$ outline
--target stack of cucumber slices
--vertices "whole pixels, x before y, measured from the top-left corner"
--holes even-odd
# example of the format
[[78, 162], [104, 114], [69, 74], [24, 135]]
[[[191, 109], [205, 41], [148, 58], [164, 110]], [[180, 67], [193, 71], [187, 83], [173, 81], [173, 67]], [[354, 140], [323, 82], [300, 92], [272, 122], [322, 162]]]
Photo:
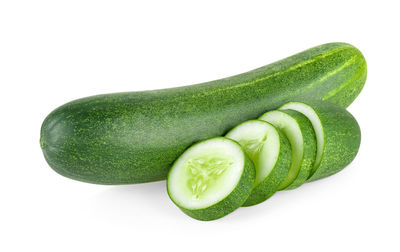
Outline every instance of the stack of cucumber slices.
[[257, 119], [244, 122], [229, 131], [225, 136], [208, 139], [195, 144], [186, 150], [175, 162], [169, 172], [167, 180], [167, 188], [170, 198], [184, 213], [198, 220], [214, 220], [222, 217], [242, 206], [250, 206], [261, 203], [273, 195], [276, 191], [294, 189], [305, 183], [326, 177], [338, 172], [347, 166], [355, 157], [359, 148], [361, 137], [359, 125], [353, 116], [345, 109], [336, 105], [321, 101], [297, 101], [286, 103], [277, 110], [266, 112]]

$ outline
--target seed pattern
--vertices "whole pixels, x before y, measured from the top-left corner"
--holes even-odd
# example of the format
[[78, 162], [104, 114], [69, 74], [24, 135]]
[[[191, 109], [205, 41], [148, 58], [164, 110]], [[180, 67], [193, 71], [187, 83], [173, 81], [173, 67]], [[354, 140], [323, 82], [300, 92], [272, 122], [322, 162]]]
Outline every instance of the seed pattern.
[[198, 157], [200, 158], [191, 159], [186, 162], [187, 171], [190, 175], [187, 184], [188, 187], [191, 191], [195, 200], [199, 200], [201, 196], [209, 187], [213, 185], [213, 182], [217, 180], [223, 173], [234, 164], [230, 161], [222, 158], [214, 157]]
[[250, 158], [254, 161], [262, 148], [263, 147], [266, 140], [267, 140], [267, 136], [265, 135], [261, 138], [247, 139], [239, 140], [239, 142], [243, 147], [246, 151]]

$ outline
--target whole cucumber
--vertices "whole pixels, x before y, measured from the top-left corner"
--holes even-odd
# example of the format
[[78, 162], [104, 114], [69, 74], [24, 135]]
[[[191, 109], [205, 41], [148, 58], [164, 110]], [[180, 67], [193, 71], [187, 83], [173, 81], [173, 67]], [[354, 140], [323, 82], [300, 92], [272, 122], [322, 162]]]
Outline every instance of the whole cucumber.
[[274, 109], [289, 101], [307, 98], [320, 99], [345, 107], [351, 104], [360, 92], [365, 82], [367, 72], [365, 59], [358, 49], [346, 43], [330, 43], [315, 47], [272, 64], [235, 76], [205, 83], [177, 88], [149, 91], [108, 94], [89, 97], [70, 102], [56, 109], [48, 115], [42, 125], [40, 142], [45, 158], [50, 166], [60, 174], [73, 179], [98, 184], [129, 184], [161, 180], [166, 178], [169, 168], [174, 161], [184, 150], [195, 142], [223, 134], [227, 131], [243, 121], [256, 118], [267, 110]]

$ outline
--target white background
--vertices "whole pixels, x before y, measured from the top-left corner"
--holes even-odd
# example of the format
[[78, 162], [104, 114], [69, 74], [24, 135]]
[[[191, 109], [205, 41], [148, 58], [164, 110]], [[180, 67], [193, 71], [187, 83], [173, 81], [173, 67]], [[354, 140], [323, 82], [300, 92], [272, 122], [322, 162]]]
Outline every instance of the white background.
[[[399, 154], [399, 123], [400, 22], [398, 1], [270, 1], [163, 1], [103, 1], [71, 0], [67, 1], [41, 0], [32, 1], [4, 0], [0, 2], [0, 107], [1, 111], [0, 164], [0, 251], [8, 251], [286, 251], [399, 251], [400, 223]], [[296, 190], [280, 192], [266, 202], [253, 207], [241, 208], [224, 218], [211, 222], [201, 222], [185, 216], [168, 198], [164, 182], [122, 186], [103, 186], [77, 182], [58, 175], [45, 162], [39, 144], [39, 132], [42, 121], [54, 108], [76, 98], [102, 93], [155, 89], [198, 83], [229, 76], [259, 67], [319, 44], [336, 41], [352, 43], [362, 51], [368, 62], [368, 80], [362, 93], [348, 109], [354, 114], [362, 128], [362, 144], [358, 155], [352, 164], [342, 172], [327, 179], [305, 185]]]

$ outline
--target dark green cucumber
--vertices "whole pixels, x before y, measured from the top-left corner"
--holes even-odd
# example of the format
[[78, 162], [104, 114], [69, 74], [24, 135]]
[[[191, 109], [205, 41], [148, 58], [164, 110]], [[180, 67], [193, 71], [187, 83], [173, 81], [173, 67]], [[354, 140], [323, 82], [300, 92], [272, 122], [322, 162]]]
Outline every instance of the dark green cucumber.
[[280, 108], [285, 110], [289, 109], [298, 111], [308, 117], [312, 123], [317, 137], [317, 143], [318, 147], [317, 156], [311, 175], [308, 181], [314, 181], [329, 176], [338, 172], [345, 168], [356, 156], [361, 142], [361, 133], [359, 125], [353, 116], [345, 109], [337, 105], [326, 102], [309, 100], [305, 102], [290, 102], [284, 105]]
[[216, 137], [197, 143], [186, 150], [175, 162], [169, 172], [167, 180], [167, 188], [168, 194], [172, 201], [186, 214], [196, 219], [206, 221], [218, 219], [230, 213], [241, 206], [246, 200], [251, 193], [255, 178], [255, 170], [252, 162], [238, 143], [227, 138], [221, 137]]
[[54, 110], [43, 122], [40, 142], [46, 160], [55, 171], [69, 178], [92, 183], [105, 184], [123, 184], [147, 182], [165, 179], [169, 168], [175, 159], [189, 146], [195, 142], [220, 135], [243, 121], [256, 118], [267, 110], [274, 109], [289, 101], [311, 97], [330, 101], [344, 107], [348, 106], [358, 95], [364, 84], [366, 77], [366, 63], [361, 53], [353, 46], [343, 43], [330, 43], [313, 48], [277, 62], [240, 75], [201, 84], [161, 90], [109, 94], [89, 97], [73, 101]]

